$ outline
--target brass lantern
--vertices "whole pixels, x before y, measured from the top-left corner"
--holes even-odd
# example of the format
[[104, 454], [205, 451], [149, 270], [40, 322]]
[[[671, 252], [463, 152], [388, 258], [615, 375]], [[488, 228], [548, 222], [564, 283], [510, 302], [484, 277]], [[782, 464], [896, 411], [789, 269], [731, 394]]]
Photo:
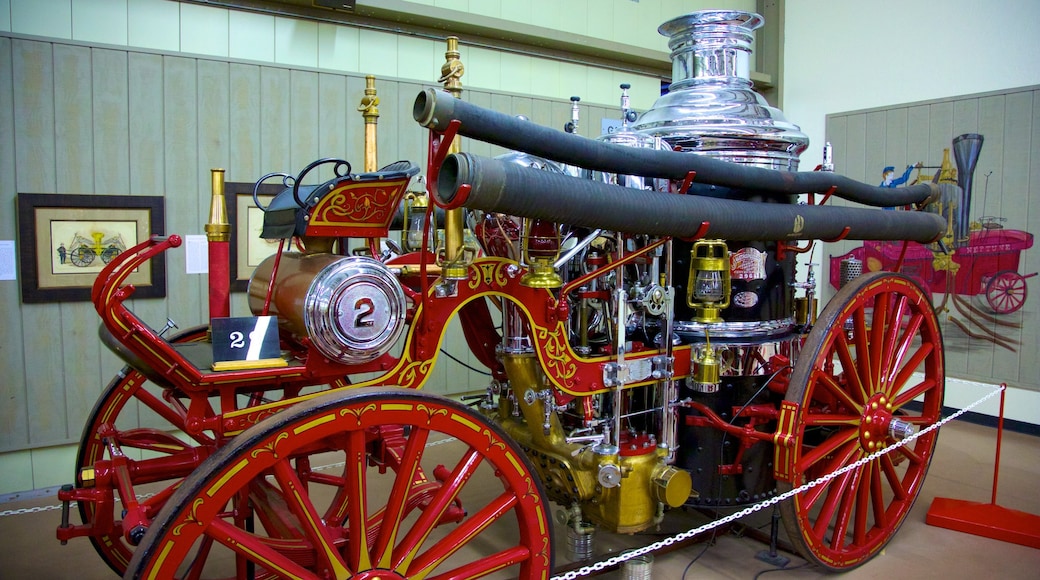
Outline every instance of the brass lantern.
[[521, 279], [520, 283], [525, 286], [535, 288], [557, 288], [563, 286], [563, 280], [555, 270], [555, 262], [558, 258], [561, 244], [559, 224], [546, 220], [525, 218], [523, 223], [522, 248], [523, 261], [528, 265], [529, 270]]
[[687, 304], [695, 310], [693, 321], [710, 324], [723, 322], [719, 312], [730, 305], [730, 265], [727, 246], [723, 240], [702, 240], [694, 243], [691, 253], [689, 279], [687, 287]]
[[[401, 234], [401, 246], [405, 252], [416, 252], [422, 249], [425, 216], [429, 205], [429, 200], [425, 190], [425, 180], [424, 176], [418, 176], [416, 189], [407, 191], [403, 199], [403, 226]], [[436, 216], [431, 214], [431, 224], [427, 247], [431, 251], [438, 246]]]

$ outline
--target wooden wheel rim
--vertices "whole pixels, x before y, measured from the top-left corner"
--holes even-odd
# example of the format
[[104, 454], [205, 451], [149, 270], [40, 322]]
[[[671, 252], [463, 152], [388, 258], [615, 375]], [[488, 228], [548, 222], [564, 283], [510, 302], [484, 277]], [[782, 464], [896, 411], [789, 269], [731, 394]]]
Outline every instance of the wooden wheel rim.
[[[406, 389], [372, 388], [322, 396], [289, 409], [247, 430], [211, 457], [176, 491], [153, 523], [130, 564], [128, 574], [133, 577], [173, 577], [181, 563], [191, 556], [195, 541], [232, 546], [238, 557], [254, 564], [258, 577], [269, 574], [287, 577], [316, 578], [325, 576], [366, 578], [381, 570], [390, 571], [388, 577], [421, 577], [444, 574], [437, 566], [486, 528], [490, 520], [511, 522], [506, 514], [516, 515], [516, 544], [450, 571], [472, 578], [518, 564], [521, 578], [548, 578], [552, 568], [552, 539], [544, 493], [526, 458], [502, 431], [460, 403]], [[299, 522], [311, 551], [306, 559], [312, 566], [278, 552], [278, 541], [265, 541], [227, 523], [221, 515], [233, 499], [257, 477], [276, 480]], [[347, 500], [341, 525], [327, 524], [328, 514], [320, 517], [301, 483], [292, 479], [291, 457], [303, 450], [319, 448], [331, 437], [345, 442], [348, 467], [343, 481], [349, 498], [365, 497], [366, 502]], [[348, 466], [366, 466], [366, 431], [389, 424], [406, 426], [409, 441], [402, 467], [393, 484], [386, 504], [377, 510], [356, 508], [370, 503], [366, 472]], [[415, 522], [403, 524], [406, 496], [430, 432], [452, 436], [468, 448], [450, 474], [442, 473], [444, 483]], [[438, 510], [449, 505], [480, 463], [488, 462], [504, 489], [488, 506], [464, 506], [471, 510], [458, 526], [431, 546], [424, 546], [428, 524], [440, 517]]]
[[[858, 277], [835, 295], [806, 340], [791, 379], [787, 400], [799, 403], [795, 426], [795, 440], [786, 469], [792, 481], [778, 481], [778, 488], [783, 492], [855, 462], [895, 441], [886, 429], [893, 418], [909, 423], [919, 430], [940, 421], [944, 387], [943, 345], [939, 325], [926, 293], [908, 277], [882, 272]], [[896, 532], [917, 498], [933, 454], [938, 432], [932, 431], [909, 444], [785, 502], [781, 507], [790, 538], [808, 560], [837, 572], [858, 566], [879, 552]], [[923, 398], [923, 405], [908, 405], [914, 398]]]

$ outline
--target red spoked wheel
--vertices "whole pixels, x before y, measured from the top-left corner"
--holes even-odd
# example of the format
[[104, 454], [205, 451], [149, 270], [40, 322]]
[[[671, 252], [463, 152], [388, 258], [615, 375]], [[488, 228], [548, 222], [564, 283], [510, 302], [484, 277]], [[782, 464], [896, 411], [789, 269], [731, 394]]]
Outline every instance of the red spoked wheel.
[[[140, 578], [453, 578], [548, 578], [552, 569], [552, 538], [545, 495], [527, 458], [503, 432], [469, 408], [454, 401], [406, 389], [366, 388], [320, 396], [284, 411], [247, 430], [212, 456], [180, 486], [154, 521], [129, 566], [127, 577]], [[344, 463], [343, 475], [305, 481], [299, 476], [299, 464]], [[269, 507], [264, 513], [254, 507], [260, 496]]]
[[1021, 309], [1027, 297], [1028, 289], [1025, 278], [1016, 272], [1007, 270], [996, 273], [987, 283], [985, 289], [985, 295], [987, 302], [996, 314], [1009, 314]]
[[[79, 445], [76, 463], [77, 485], [81, 487], [93, 485], [84, 479], [86, 474], [93, 476], [94, 463], [107, 457], [107, 441], [111, 441], [136, 460], [147, 452], [153, 465], [164, 459], [189, 456], [197, 446], [215, 447], [213, 441], [206, 439], [189, 442], [171, 433], [184, 432], [183, 410], [176, 407], [176, 402], [166, 400], [159, 394], [161, 390], [134, 368], [127, 366], [120, 371], [107, 386], [88, 416]], [[84, 523], [112, 522], [113, 533], [88, 536], [103, 561], [120, 575], [124, 572], [135, 548], [120, 534], [119, 507], [114, 501], [98, 502], [78, 501], [77, 506]], [[177, 482], [203, 460], [199, 458], [174, 472], [158, 473], [138, 479], [155, 491]], [[188, 343], [206, 340], [208, 327], [200, 326], [183, 331], [170, 338], [171, 343]], [[163, 495], [154, 495], [141, 501], [147, 506], [161, 505]], [[141, 422], [152, 427], [140, 427]]]
[[[182, 392], [155, 384], [139, 371], [127, 365], [114, 377], [97, 401], [85, 424], [77, 455], [76, 487], [95, 489], [94, 501], [77, 501], [83, 523], [93, 525], [94, 533], [88, 536], [98, 553], [108, 566], [120, 575], [124, 573], [136, 547], [125, 535], [126, 511], [115, 473], [96, 470], [97, 465], [105, 466], [111, 460], [109, 444], [119, 449], [129, 460], [126, 475], [128, 489], [139, 502], [141, 516], [147, 520], [156, 515], [180, 482], [221, 445], [209, 432], [194, 431], [186, 427], [192, 403]], [[292, 390], [275, 390], [264, 392], [239, 392], [232, 400], [240, 409], [299, 394], [297, 388]], [[208, 326], [199, 326], [174, 335], [168, 341], [178, 345], [203, 342], [208, 339]], [[213, 397], [210, 402], [203, 401], [206, 409], [196, 408], [194, 412], [209, 415], [220, 412], [220, 406], [229, 402], [226, 397]], [[346, 382], [338, 381], [334, 386], [344, 386]], [[105, 480], [103, 486], [93, 479]], [[197, 348], [210, 348], [207, 343]]]
[[[783, 465], [778, 465], [778, 489], [785, 492], [856, 462], [939, 421], [944, 393], [944, 363], [942, 338], [936, 316], [926, 293], [908, 277], [883, 271], [858, 277], [838, 292], [825, 309], [805, 342], [792, 376], [786, 400], [799, 405], [794, 427], [794, 442]], [[800, 494], [780, 505], [790, 539], [808, 560], [834, 571], [843, 571], [862, 564], [879, 552], [897, 531], [918, 496], [933, 455], [938, 433], [934, 429], [909, 443]]]

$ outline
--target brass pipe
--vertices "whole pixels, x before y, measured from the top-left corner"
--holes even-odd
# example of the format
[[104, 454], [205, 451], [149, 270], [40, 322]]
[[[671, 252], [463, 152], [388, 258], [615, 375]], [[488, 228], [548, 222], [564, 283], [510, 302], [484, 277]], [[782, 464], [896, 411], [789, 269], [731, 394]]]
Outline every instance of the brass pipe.
[[375, 77], [369, 74], [366, 78], [366, 87], [361, 101], [357, 109], [362, 114], [365, 124], [364, 147], [364, 172], [373, 172], [378, 170], [377, 143], [377, 126], [379, 114], [378, 106], [379, 100], [375, 86]]
[[226, 208], [224, 176], [225, 169], [211, 169], [211, 201], [208, 222], [204, 227], [208, 241], [219, 241], [226, 242], [230, 241], [230, 232], [231, 228]]
[[221, 318], [230, 316], [230, 236], [231, 228], [226, 207], [225, 190], [225, 169], [211, 169], [211, 199], [208, 221], [204, 227], [207, 237], [209, 292], [209, 308], [210, 318]]
[[[459, 280], [467, 278], [467, 268], [464, 257], [464, 221], [461, 208], [445, 211], [444, 225], [445, 231], [444, 246], [445, 250], [444, 269], [443, 276], [447, 279]], [[461, 78], [464, 73], [464, 67], [460, 59], [460, 54], [458, 46], [458, 37], [450, 36], [446, 38], [447, 48], [445, 55], [445, 62], [441, 68], [441, 76], [437, 81], [442, 83], [446, 91], [456, 98], [461, 98], [462, 90]], [[458, 153], [461, 149], [460, 137], [456, 137], [452, 142], [449, 148], [449, 153]]]

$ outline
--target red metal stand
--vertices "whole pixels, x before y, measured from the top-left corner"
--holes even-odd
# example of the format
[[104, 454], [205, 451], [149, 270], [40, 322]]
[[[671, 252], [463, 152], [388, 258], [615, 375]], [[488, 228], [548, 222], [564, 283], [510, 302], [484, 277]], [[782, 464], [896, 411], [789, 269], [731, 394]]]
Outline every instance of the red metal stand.
[[996, 503], [1004, 412], [1006, 385], [1002, 385], [998, 425], [994, 473], [991, 499], [989, 503], [974, 502], [940, 497], [935, 498], [926, 515], [927, 524], [1040, 549], [1040, 516], [1002, 507]]

